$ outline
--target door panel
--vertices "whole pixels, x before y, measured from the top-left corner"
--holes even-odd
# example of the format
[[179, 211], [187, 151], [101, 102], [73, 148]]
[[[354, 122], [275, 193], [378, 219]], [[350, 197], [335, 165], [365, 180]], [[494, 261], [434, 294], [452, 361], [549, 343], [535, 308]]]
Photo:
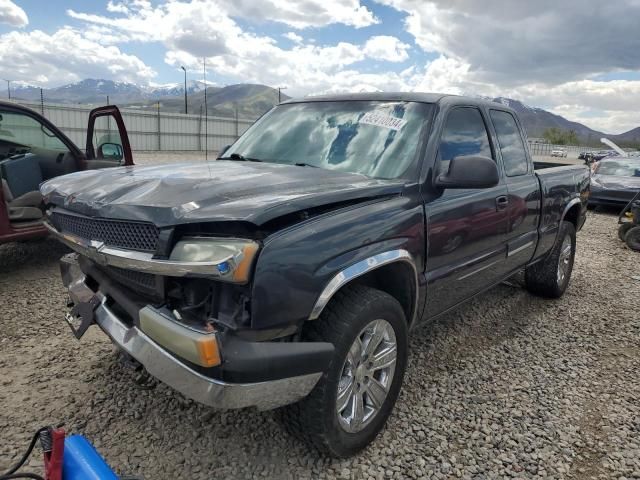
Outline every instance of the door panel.
[[133, 160], [127, 132], [119, 109], [115, 106], [107, 106], [94, 109], [90, 112], [87, 133], [86, 151], [87, 163], [87, 168], [101, 168], [133, 164]]
[[509, 222], [507, 236], [507, 257], [506, 264], [509, 271], [514, 270], [523, 265], [532, 258], [537, 244], [540, 206], [540, 188], [527, 152], [522, 132], [515, 118], [510, 112], [492, 109], [489, 114], [495, 130], [502, 162], [505, 170], [505, 180], [508, 192], [508, 202]]
[[[426, 311], [428, 316], [436, 315], [471, 296], [501, 278], [505, 269], [506, 247], [506, 234], [508, 226], [509, 211], [499, 200], [508, 198], [506, 186], [502, 178], [497, 186], [484, 189], [445, 189], [439, 198], [431, 199], [425, 206], [427, 221], [427, 274], [428, 290]], [[479, 155], [495, 158], [482, 114], [477, 108], [457, 107], [449, 112], [441, 137], [436, 163], [437, 174], [447, 169], [450, 159], [462, 155]]]
[[499, 277], [504, 269], [506, 250], [504, 240], [508, 223], [508, 211], [496, 209], [496, 198], [508, 193], [504, 184], [488, 189], [480, 189], [476, 191], [460, 191], [458, 195], [441, 198], [428, 204], [427, 212], [428, 224], [427, 248], [428, 314], [435, 315], [469, 297]]

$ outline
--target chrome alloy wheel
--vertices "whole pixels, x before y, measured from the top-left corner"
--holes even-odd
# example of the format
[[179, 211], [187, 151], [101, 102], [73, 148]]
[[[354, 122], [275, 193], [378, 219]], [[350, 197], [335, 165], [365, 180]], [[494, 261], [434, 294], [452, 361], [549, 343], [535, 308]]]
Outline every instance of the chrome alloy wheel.
[[558, 261], [557, 280], [559, 285], [562, 285], [566, 278], [569, 272], [570, 265], [572, 253], [572, 243], [570, 235], [566, 235], [562, 243]]
[[336, 407], [339, 423], [346, 432], [355, 433], [364, 429], [380, 410], [387, 397], [393, 381], [397, 355], [397, 347], [396, 336], [393, 328], [389, 322], [383, 319], [377, 319], [365, 326], [355, 339], [346, 357], [338, 385]]

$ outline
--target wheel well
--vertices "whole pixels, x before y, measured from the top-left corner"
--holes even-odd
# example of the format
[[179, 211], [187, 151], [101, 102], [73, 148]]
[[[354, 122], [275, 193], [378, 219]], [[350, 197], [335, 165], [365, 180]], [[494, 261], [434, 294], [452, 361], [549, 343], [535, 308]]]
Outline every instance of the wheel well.
[[394, 262], [368, 272], [342, 287], [355, 284], [364, 285], [386, 292], [397, 300], [402, 307], [408, 324], [411, 324], [416, 306], [417, 287], [416, 282], [417, 280], [413, 266], [406, 262]]
[[578, 225], [578, 221], [581, 209], [580, 203], [575, 205], [574, 206], [573, 205], [565, 215], [563, 219], [565, 221], [567, 221], [572, 222], [577, 231]]

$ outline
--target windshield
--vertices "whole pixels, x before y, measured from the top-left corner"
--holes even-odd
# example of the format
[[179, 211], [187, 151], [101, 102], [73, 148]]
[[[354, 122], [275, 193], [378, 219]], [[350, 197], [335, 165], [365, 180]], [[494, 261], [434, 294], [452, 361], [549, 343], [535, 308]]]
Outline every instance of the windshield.
[[607, 161], [601, 163], [597, 168], [596, 173], [602, 175], [622, 176], [629, 177], [640, 177], [640, 162]]
[[236, 157], [267, 162], [314, 167], [361, 174], [372, 177], [387, 179], [404, 177], [415, 163], [417, 148], [422, 128], [426, 125], [432, 105], [414, 102], [382, 101], [343, 101], [327, 102], [323, 101], [280, 105], [259, 120], [229, 149], [225, 152], [222, 158]]

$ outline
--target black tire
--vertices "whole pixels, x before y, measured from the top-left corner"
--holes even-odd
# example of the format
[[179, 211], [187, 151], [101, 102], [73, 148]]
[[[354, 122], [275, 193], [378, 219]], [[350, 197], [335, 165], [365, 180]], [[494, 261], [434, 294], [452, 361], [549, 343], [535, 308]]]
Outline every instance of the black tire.
[[[305, 327], [304, 336], [306, 340], [332, 342], [335, 347], [335, 353], [328, 368], [310, 394], [299, 402], [281, 409], [281, 419], [289, 431], [297, 437], [324, 454], [341, 458], [351, 456], [364, 448], [373, 441], [386, 422], [396, 402], [403, 380], [407, 358], [407, 324], [403, 310], [399, 302], [387, 293], [364, 286], [349, 286], [338, 292], [325, 308], [319, 319], [311, 322]], [[349, 433], [340, 425], [336, 406], [339, 383], [347, 355], [356, 338], [368, 324], [377, 319], [385, 319], [391, 326], [395, 334], [397, 349], [396, 363], [388, 393], [381, 407], [363, 429], [355, 433]]]
[[640, 251], [640, 226], [637, 225], [627, 231], [625, 237], [625, 241], [628, 247], [635, 251]]
[[[573, 267], [575, 257], [576, 239], [576, 233], [574, 225], [564, 220], [560, 226], [560, 231], [556, 243], [549, 254], [546, 258], [525, 269], [525, 282], [527, 290], [533, 294], [548, 298], [558, 298], [563, 295], [569, 283]], [[567, 237], [571, 248], [568, 259], [562, 255], [563, 246]], [[565, 274], [561, 277], [559, 273], [559, 263], [567, 259]]]
[[618, 235], [619, 237], [623, 242], [626, 241], [626, 235], [629, 230], [635, 226], [637, 226], [634, 224], [629, 222], [629, 223], [621, 223], [618, 229]]

